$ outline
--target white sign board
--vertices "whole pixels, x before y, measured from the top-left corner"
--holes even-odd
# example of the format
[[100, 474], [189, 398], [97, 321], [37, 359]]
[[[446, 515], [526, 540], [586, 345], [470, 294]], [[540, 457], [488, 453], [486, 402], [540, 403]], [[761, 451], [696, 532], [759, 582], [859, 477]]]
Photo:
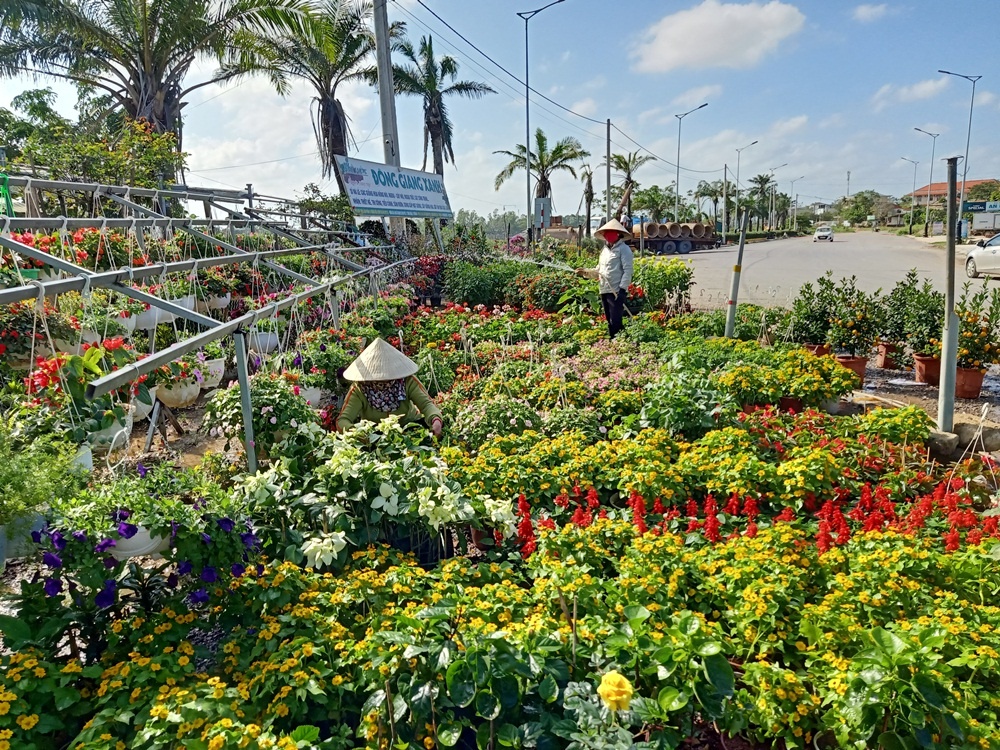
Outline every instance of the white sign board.
[[536, 197], [534, 200], [534, 227], [551, 228], [551, 197], [546, 197], [542, 198]]
[[364, 216], [385, 216], [427, 218], [454, 218], [441, 175], [399, 168], [389, 165], [336, 156], [335, 164], [346, 188], [349, 201], [355, 213]]

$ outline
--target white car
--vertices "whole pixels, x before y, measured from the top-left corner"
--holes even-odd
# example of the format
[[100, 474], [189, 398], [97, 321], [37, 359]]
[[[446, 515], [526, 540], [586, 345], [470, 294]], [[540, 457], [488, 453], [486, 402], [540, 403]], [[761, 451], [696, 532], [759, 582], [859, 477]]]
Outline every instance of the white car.
[[833, 242], [834, 236], [832, 228], [828, 226], [820, 226], [815, 231], [813, 237], [813, 242], [820, 240]]
[[1000, 274], [1000, 233], [987, 240], [980, 240], [975, 248], [969, 251], [966, 262], [966, 273], [969, 278], [978, 278], [982, 275]]

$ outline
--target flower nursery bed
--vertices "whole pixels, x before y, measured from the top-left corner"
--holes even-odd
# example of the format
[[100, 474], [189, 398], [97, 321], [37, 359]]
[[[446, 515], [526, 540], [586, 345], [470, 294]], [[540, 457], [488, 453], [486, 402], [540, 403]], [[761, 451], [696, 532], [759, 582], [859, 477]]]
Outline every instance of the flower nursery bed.
[[[24, 498], [41, 498], [46, 525], [32, 535], [35, 555], [11, 570], [18, 583], [0, 618], [0, 750], [163, 748], [482, 748], [999, 748], [1000, 608], [994, 605], [1000, 564], [1000, 510], [995, 460], [981, 454], [944, 466], [929, 456], [930, 418], [918, 407], [830, 415], [831, 407], [858, 389], [858, 376], [835, 360], [783, 342], [781, 312], [740, 308], [736, 340], [718, 338], [719, 313], [683, 313], [691, 281], [677, 264], [647, 267], [631, 297], [642, 308], [613, 343], [591, 303], [592, 288], [505, 263], [493, 271], [424, 262], [421, 269], [486, 302], [417, 308], [404, 288], [342, 309], [341, 327], [299, 326], [281, 351], [255, 361], [250, 391], [260, 472], [248, 476], [242, 461], [239, 390], [225, 385], [178, 414], [214, 447], [199, 462], [129, 458], [113, 472], [80, 473], [64, 444], [25, 443], [30, 427], [71, 398], [47, 381], [45, 398], [9, 387], [4, 398], [21, 405], [0, 436], [0, 468]], [[446, 417], [443, 437], [393, 420], [332, 433], [332, 397], [315, 409], [301, 396], [303, 378], [314, 376], [333, 396], [344, 389], [337, 374], [375, 334], [405, 348]], [[189, 378], [202, 359], [161, 374], [163, 384]], [[488, 280], [503, 271], [511, 281], [503, 290]]]

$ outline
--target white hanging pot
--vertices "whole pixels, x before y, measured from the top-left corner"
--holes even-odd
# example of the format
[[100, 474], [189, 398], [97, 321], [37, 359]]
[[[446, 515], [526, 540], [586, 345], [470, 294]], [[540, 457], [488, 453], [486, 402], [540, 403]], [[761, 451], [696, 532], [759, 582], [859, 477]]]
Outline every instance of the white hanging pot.
[[277, 333], [255, 331], [250, 334], [251, 348], [258, 353], [267, 354], [276, 350], [279, 343], [279, 337]]
[[80, 355], [82, 350], [82, 343], [73, 344], [65, 340], [55, 338], [53, 342], [57, 352], [72, 355]]
[[110, 427], [93, 432], [89, 434], [87, 440], [94, 455], [103, 456], [115, 449], [126, 447], [131, 436], [132, 426], [132, 419], [127, 417], [125, 423], [116, 420]]
[[133, 418], [136, 422], [146, 419], [153, 409], [159, 386], [155, 386], [149, 389], [150, 400], [149, 404], [142, 403], [137, 397], [132, 399]]
[[94, 466], [93, 457], [93, 451], [90, 443], [84, 443], [79, 446], [77, 453], [74, 458], [73, 465], [92, 472]]
[[195, 305], [195, 309], [198, 313], [205, 314], [209, 312], [211, 308], [206, 300], [197, 299]]
[[82, 339], [84, 343], [91, 344], [99, 344], [102, 342], [103, 338], [99, 332], [85, 329], [82, 333]]
[[224, 375], [226, 358], [209, 359], [201, 364], [200, 368], [202, 375], [203, 381], [200, 385], [201, 389], [205, 390], [217, 388], [220, 384]]
[[157, 397], [163, 404], [172, 409], [189, 407], [196, 402], [201, 390], [200, 385], [194, 381], [186, 381], [167, 385], [158, 386]]
[[130, 315], [125, 317], [119, 316], [117, 321], [125, 328], [126, 332], [131, 333], [137, 328], [137, 316], [133, 315]]
[[207, 301], [208, 309], [213, 310], [222, 309], [228, 306], [231, 300], [231, 293], [226, 293], [225, 295], [217, 296], [210, 296]]
[[169, 539], [161, 536], [151, 536], [149, 530], [139, 525], [137, 532], [129, 539], [119, 538], [115, 540], [115, 545], [109, 549], [111, 556], [120, 561], [139, 556], [156, 556], [169, 548]]
[[183, 297], [172, 300], [171, 301], [178, 306], [188, 310], [195, 311], [196, 299], [195, 295], [188, 295]]
[[306, 400], [308, 404], [314, 408], [318, 408], [321, 400], [324, 395], [324, 391], [319, 387], [300, 387], [299, 391], [299, 395]]
[[142, 330], [150, 330], [155, 328], [158, 322], [160, 311], [151, 307], [143, 312], [130, 317], [126, 320], [135, 320], [133, 327]]

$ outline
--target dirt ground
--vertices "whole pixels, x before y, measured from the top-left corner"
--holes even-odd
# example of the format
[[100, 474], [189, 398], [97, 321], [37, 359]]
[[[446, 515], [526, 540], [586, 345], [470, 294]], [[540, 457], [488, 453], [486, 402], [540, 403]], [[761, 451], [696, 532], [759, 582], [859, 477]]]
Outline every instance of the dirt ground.
[[[899, 406], [914, 404], [923, 407], [933, 419], [937, 419], [939, 390], [936, 386], [915, 383], [913, 370], [888, 370], [877, 368], [870, 363], [866, 371], [864, 388], [856, 394], [855, 401], [865, 403], [865, 396], [874, 397], [872, 401]], [[988, 371], [984, 381], [980, 399], [955, 399], [955, 419], [965, 417], [979, 419], [984, 417], [987, 424], [1000, 424], [1000, 368], [994, 366]]]

